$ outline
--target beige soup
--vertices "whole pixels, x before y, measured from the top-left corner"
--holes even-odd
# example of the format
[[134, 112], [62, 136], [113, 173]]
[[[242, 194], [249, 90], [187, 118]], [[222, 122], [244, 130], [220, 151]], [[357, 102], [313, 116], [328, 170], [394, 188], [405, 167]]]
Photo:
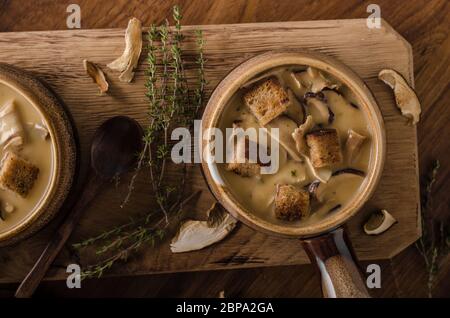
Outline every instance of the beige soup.
[[[32, 188], [25, 198], [9, 190], [0, 189], [0, 207], [4, 220], [0, 220], [0, 234], [8, 231], [20, 224], [26, 221], [26, 219], [32, 216], [34, 210], [38, 207], [48, 191], [54, 174], [53, 172], [54, 156], [55, 150], [51, 138], [46, 129], [46, 123], [41, 113], [26, 98], [16, 91], [0, 82], [0, 111], [6, 105], [12, 101], [14, 102], [14, 109], [17, 114], [20, 123], [24, 131], [23, 146], [14, 150], [19, 156], [28, 161], [39, 168], [39, 174]], [[2, 123], [0, 118], [0, 126], [4, 129], [8, 128], [9, 123], [7, 121]], [[2, 159], [6, 151], [3, 147], [0, 150], [0, 156]], [[10, 212], [11, 207], [14, 209]]]

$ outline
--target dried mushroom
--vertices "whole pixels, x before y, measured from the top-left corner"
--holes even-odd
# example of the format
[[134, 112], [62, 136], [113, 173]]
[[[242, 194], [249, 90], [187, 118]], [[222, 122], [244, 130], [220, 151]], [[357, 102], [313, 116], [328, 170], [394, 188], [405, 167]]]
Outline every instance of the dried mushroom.
[[377, 235], [382, 233], [389, 229], [391, 226], [397, 222], [396, 220], [390, 213], [383, 209], [384, 210], [374, 212], [370, 217], [366, 223], [364, 225], [364, 230], [366, 234], [371, 235]]
[[346, 157], [349, 164], [353, 163], [353, 162], [360, 152], [361, 148], [361, 147], [366, 139], [366, 137], [358, 133], [351, 129], [349, 129], [348, 133], [348, 137], [346, 141], [345, 147]]
[[384, 69], [379, 72], [378, 77], [381, 80], [386, 84], [393, 89], [396, 101], [397, 106], [401, 111], [402, 115], [409, 119], [412, 124], [417, 124], [420, 118], [421, 108], [420, 103], [416, 94], [413, 89], [409, 86], [404, 78], [397, 72], [393, 70], [389, 69]]
[[104, 74], [104, 73], [98, 65], [87, 60], [83, 61], [84, 68], [86, 72], [98, 86], [100, 91], [100, 94], [104, 94], [108, 91], [109, 85]]
[[188, 220], [182, 224], [177, 234], [173, 239], [170, 245], [170, 248], [173, 253], [179, 253], [198, 250], [218, 242], [224, 238], [235, 228], [237, 221], [228, 213], [224, 209], [220, 204], [214, 203], [207, 213], [208, 217], [208, 221]]
[[119, 80], [123, 82], [131, 82], [134, 76], [134, 70], [137, 66], [142, 49], [142, 30], [141, 21], [133, 17], [129, 22], [126, 30], [125, 37], [125, 49], [122, 55], [117, 59], [111, 63], [107, 65], [109, 69], [115, 70], [121, 72]]

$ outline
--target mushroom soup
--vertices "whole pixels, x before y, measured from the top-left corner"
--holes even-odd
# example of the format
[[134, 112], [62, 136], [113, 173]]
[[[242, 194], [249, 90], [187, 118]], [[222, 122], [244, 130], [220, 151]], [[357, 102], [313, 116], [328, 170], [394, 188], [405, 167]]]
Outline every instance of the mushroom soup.
[[0, 167], [0, 233], [11, 230], [20, 223], [24, 222], [41, 203], [48, 192], [54, 174], [53, 170], [55, 150], [44, 118], [38, 109], [24, 96], [5, 84], [0, 83], [0, 156], [1, 160]]
[[233, 128], [267, 128], [269, 133], [271, 128], [279, 128], [279, 170], [273, 174], [261, 174], [261, 163], [250, 160], [246, 150], [250, 142], [261, 143], [259, 140], [244, 140], [244, 145], [239, 145], [239, 139], [234, 145], [236, 154], [243, 153], [244, 160], [219, 164], [219, 170], [231, 192], [248, 211], [267, 221], [302, 226], [331, 215], [350, 202], [364, 181], [371, 154], [371, 136], [364, 113], [359, 109], [358, 100], [347, 87], [327, 73], [307, 66], [286, 66], [275, 68], [255, 78], [239, 89], [228, 103], [220, 121], [220, 129]]

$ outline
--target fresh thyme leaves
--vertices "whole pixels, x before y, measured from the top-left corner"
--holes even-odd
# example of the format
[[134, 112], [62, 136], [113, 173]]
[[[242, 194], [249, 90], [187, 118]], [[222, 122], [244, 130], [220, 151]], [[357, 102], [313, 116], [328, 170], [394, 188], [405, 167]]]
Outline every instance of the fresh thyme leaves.
[[104, 258], [97, 263], [89, 266], [81, 273], [81, 278], [100, 277], [118, 261], [126, 261], [130, 255], [144, 245], [153, 246], [162, 240], [172, 223], [179, 219], [185, 204], [195, 196], [198, 192], [183, 199], [187, 168], [185, 164], [177, 166], [181, 171], [181, 176], [174, 185], [165, 177], [170, 161], [170, 148], [169, 139], [171, 130], [176, 127], [185, 127], [192, 128], [193, 122], [203, 105], [206, 82], [204, 69], [205, 63], [203, 52], [204, 43], [202, 31], [196, 31], [197, 57], [190, 66], [194, 65], [198, 69], [197, 80], [188, 82], [184, 67], [187, 62], [183, 54], [182, 45], [184, 38], [181, 25], [182, 14], [177, 5], [173, 9], [174, 26], [170, 27], [167, 19], [160, 27], [153, 25], [149, 28], [147, 36], [147, 46], [146, 95], [148, 102], [148, 111], [149, 123], [145, 129], [143, 151], [137, 155], [139, 159], [135, 172], [131, 179], [122, 207], [125, 207], [133, 192], [137, 175], [142, 171], [148, 171], [151, 190], [156, 207], [153, 211], [142, 217], [130, 221], [94, 237], [73, 245], [76, 251], [91, 246], [95, 248], [96, 255]]
[[433, 219], [430, 215], [432, 207], [432, 197], [433, 185], [435, 184], [440, 166], [439, 161], [435, 161], [431, 171], [427, 178], [426, 182], [422, 191], [421, 205], [422, 225], [422, 237], [415, 243], [416, 247], [422, 256], [424, 260], [428, 276], [427, 284], [428, 292], [428, 297], [432, 298], [435, 280], [439, 267], [439, 261], [448, 254], [450, 250], [450, 246], [448, 243], [450, 233], [450, 229], [445, 227], [444, 223]]

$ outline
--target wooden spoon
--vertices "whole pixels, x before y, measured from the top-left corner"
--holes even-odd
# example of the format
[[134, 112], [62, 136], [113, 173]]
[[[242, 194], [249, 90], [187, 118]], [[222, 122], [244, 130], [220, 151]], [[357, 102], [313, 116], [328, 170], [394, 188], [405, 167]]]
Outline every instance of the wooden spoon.
[[86, 184], [80, 197], [76, 203], [35, 264], [23, 281], [16, 292], [15, 296], [19, 298], [31, 297], [37, 287], [49, 268], [69, 237], [84, 211], [108, 181], [128, 171], [136, 164], [137, 154], [142, 149], [142, 139], [143, 131], [139, 124], [134, 120], [130, 118], [122, 116], [118, 116], [108, 120], [101, 125], [95, 133], [91, 147], [91, 167]]

